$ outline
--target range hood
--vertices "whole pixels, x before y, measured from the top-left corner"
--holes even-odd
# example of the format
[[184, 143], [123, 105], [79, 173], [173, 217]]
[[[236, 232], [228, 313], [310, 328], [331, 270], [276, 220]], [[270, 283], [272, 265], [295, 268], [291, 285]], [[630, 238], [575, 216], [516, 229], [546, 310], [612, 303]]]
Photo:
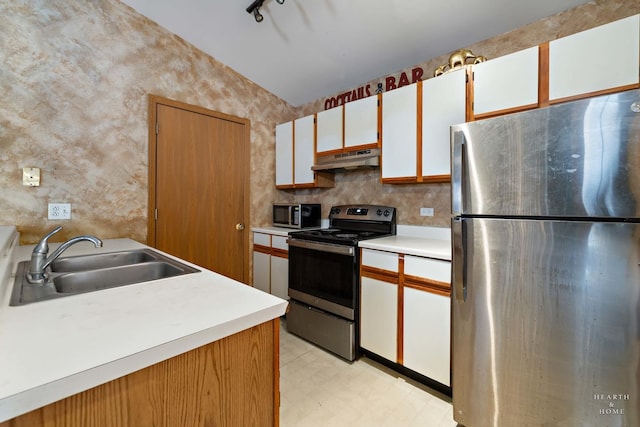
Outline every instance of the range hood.
[[343, 172], [356, 169], [379, 167], [380, 148], [371, 148], [373, 149], [368, 149], [351, 152], [317, 156], [316, 160], [316, 164], [310, 168], [314, 171], [324, 171]]

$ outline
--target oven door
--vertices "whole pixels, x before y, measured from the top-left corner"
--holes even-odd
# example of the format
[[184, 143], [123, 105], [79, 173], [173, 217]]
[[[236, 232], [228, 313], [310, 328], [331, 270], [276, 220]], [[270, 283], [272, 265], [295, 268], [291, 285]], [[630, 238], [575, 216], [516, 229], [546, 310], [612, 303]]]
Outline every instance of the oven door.
[[351, 320], [355, 320], [358, 270], [357, 265], [357, 247], [345, 245], [322, 243], [292, 238], [288, 238], [289, 250], [288, 256], [289, 262], [289, 294], [291, 298]]

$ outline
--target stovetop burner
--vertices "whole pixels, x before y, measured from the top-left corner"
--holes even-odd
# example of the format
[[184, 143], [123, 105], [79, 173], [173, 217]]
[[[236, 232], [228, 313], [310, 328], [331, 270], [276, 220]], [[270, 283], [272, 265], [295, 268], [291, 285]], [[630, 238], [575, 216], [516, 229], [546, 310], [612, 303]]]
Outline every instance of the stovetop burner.
[[359, 236], [359, 234], [355, 233], [337, 233], [336, 232], [335, 237], [340, 238], [344, 238], [349, 239], [358, 238]]
[[396, 229], [395, 208], [386, 206], [368, 205], [342, 205], [332, 207], [329, 215], [330, 227], [326, 229], [306, 230], [289, 233], [292, 238], [337, 244], [356, 245], [358, 241], [395, 234]]

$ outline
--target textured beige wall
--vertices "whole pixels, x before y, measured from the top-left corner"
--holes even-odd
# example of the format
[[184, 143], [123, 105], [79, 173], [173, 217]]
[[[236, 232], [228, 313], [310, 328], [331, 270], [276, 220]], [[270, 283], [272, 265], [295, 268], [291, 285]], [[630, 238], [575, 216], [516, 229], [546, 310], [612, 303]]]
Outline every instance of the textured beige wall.
[[[128, 237], [145, 242], [147, 233], [148, 149], [147, 115], [148, 94], [154, 94], [249, 119], [251, 123], [252, 204], [265, 207], [275, 199], [274, 176], [274, 129], [276, 124], [293, 118], [294, 108], [116, 0], [7, 1], [0, 0], [0, 200], [0, 224], [18, 225], [24, 243], [32, 242], [56, 225], [65, 226], [54, 241], [89, 232], [103, 238]], [[46, 220], [48, 202], [72, 202], [72, 219], [68, 221], [50, 221]], [[42, 185], [34, 188], [21, 186], [22, 167], [41, 167]], [[252, 222], [265, 220], [254, 215], [252, 210]]]
[[[449, 184], [381, 185], [378, 171], [362, 171], [336, 175], [336, 188], [298, 191], [277, 191], [274, 186], [274, 124], [323, 110], [324, 98], [296, 109], [170, 33], [116, 0], [0, 1], [0, 170], [0, 224], [17, 224], [24, 243], [33, 242], [47, 230], [59, 224], [66, 226], [56, 240], [83, 233], [92, 233], [104, 238], [130, 237], [140, 241], [146, 240], [147, 197], [147, 95], [154, 94], [249, 119], [251, 123], [251, 221], [253, 226], [269, 225], [269, 205], [276, 201], [322, 201], [325, 217], [330, 205], [344, 203], [377, 203], [398, 206], [400, 224], [449, 226]], [[469, 47], [476, 53], [496, 57], [640, 12], [639, 0], [596, 1]], [[72, 221], [51, 222], [46, 219], [47, 202], [73, 203]], [[42, 168], [42, 186], [35, 188], [21, 186], [21, 169], [30, 166]], [[448, 54], [416, 65], [428, 71], [446, 61]], [[419, 207], [435, 207], [434, 218], [419, 217]]]

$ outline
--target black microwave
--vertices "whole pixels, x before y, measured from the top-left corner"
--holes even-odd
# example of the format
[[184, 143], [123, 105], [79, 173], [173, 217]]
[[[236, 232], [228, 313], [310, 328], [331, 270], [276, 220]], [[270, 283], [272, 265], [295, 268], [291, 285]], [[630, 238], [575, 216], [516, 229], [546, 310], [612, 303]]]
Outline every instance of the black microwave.
[[273, 225], [275, 226], [291, 228], [309, 228], [320, 227], [321, 223], [321, 204], [291, 204], [284, 203], [280, 204], [273, 204]]

